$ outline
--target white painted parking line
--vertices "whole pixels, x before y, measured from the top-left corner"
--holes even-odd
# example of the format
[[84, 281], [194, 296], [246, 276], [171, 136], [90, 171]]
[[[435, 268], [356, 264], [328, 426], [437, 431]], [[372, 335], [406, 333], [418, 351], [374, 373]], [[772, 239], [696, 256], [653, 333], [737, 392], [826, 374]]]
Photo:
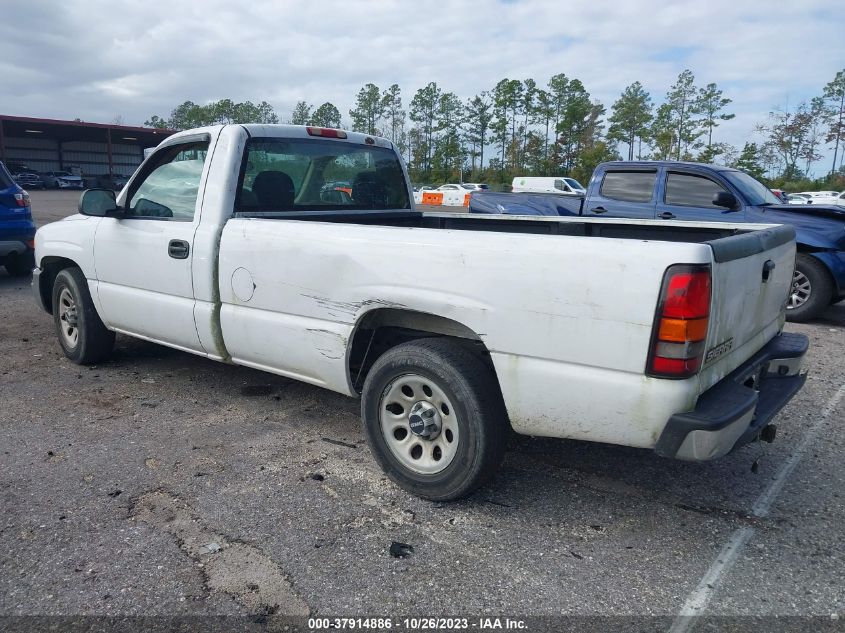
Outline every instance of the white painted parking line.
[[[703, 615], [722, 578], [733, 566], [745, 546], [756, 530], [751, 527], [743, 527], [733, 532], [725, 546], [721, 550], [696, 587], [689, 595], [670, 629], [670, 633], [688, 633], [697, 621], [696, 616]], [[821, 430], [826, 420], [834, 411], [845, 395], [845, 384], [842, 384], [828, 401], [817, 420], [813, 423], [798, 446], [782, 466], [768, 486], [753, 505], [752, 514], [757, 517], [767, 517], [772, 505], [789, 477], [802, 457]]]

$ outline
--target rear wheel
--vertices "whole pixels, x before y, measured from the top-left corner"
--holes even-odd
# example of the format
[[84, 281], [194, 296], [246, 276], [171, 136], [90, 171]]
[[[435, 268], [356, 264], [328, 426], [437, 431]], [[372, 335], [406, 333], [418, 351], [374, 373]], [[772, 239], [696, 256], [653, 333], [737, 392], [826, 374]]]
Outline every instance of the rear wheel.
[[34, 266], [34, 257], [31, 250], [22, 254], [7, 256], [5, 260], [4, 265], [9, 275], [19, 277], [27, 276], [31, 274]]
[[498, 385], [492, 371], [479, 356], [459, 344], [446, 339], [422, 339], [399, 345], [387, 351], [375, 362], [366, 379], [362, 397], [362, 415], [369, 446], [374, 456], [386, 474], [401, 487], [414, 494], [431, 500], [453, 500], [465, 496], [482, 484], [495, 472], [503, 456], [509, 427]]
[[79, 268], [68, 268], [59, 272], [54, 282], [52, 300], [54, 322], [59, 342], [66, 356], [76, 364], [90, 364], [101, 360], [109, 356], [113, 348], [115, 335], [105, 327], [96, 311], [88, 289], [87, 281]]
[[794, 322], [804, 322], [817, 317], [830, 304], [833, 293], [833, 285], [830, 277], [823, 264], [809, 254], [798, 253], [793, 278], [787, 305], [787, 320]]

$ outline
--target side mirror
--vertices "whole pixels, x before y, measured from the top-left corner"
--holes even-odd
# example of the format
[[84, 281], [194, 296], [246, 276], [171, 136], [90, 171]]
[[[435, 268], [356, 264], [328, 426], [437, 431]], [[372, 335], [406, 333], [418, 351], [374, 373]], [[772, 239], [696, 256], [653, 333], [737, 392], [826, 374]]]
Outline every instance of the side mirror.
[[726, 208], [730, 210], [735, 210], [737, 207], [737, 200], [734, 194], [724, 191], [720, 191], [713, 196], [712, 205]]
[[80, 214], [99, 217], [114, 216], [119, 214], [119, 210], [116, 203], [116, 196], [113, 190], [101, 188], [95, 188], [84, 191], [81, 196], [79, 201], [78, 210]]

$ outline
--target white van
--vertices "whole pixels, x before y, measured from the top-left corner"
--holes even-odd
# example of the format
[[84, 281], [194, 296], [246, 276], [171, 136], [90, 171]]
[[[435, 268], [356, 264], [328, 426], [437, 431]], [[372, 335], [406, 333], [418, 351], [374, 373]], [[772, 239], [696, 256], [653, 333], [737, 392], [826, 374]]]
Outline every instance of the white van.
[[586, 189], [577, 180], [567, 177], [515, 177], [512, 182], [512, 192], [518, 192], [541, 193], [552, 193], [574, 195], [585, 195]]

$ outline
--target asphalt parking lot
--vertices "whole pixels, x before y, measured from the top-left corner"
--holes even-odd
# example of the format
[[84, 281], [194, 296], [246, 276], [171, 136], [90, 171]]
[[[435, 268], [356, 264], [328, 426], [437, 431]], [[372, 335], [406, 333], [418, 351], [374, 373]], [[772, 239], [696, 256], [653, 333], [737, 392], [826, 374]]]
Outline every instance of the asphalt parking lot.
[[[663, 616], [659, 626], [683, 631], [692, 621], [673, 620], [681, 611], [719, 616], [819, 616], [814, 628], [845, 614], [845, 469], [845, 304], [833, 306], [816, 323], [786, 326], [811, 337], [806, 387], [780, 415], [775, 444], [749, 446], [719, 461], [696, 465], [662, 459], [648, 451], [562, 440], [515, 438], [496, 480], [465, 502], [433, 504], [408, 495], [385, 479], [368, 453], [358, 418], [358, 402], [311, 386], [245, 368], [227, 366], [145, 342], [119, 336], [114, 359], [96, 367], [77, 367], [65, 359], [55, 339], [51, 317], [36, 310], [27, 281], [0, 274], [0, 333], [4, 360], [0, 376], [0, 615], [211, 615], [309, 614], [318, 616], [495, 615], [518, 617], [568, 615]], [[74, 212], [78, 193], [34, 192], [33, 211], [40, 225]], [[393, 558], [388, 551], [394, 541], [414, 546], [407, 558]], [[810, 622], [789, 620], [799, 629]]]

